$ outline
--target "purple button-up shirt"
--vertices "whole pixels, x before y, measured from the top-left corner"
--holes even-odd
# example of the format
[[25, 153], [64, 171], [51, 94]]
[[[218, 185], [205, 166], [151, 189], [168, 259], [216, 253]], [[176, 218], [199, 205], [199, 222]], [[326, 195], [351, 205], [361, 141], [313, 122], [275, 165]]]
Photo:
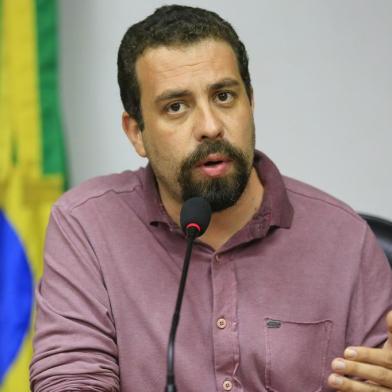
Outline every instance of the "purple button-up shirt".
[[[304, 392], [330, 391], [326, 384], [331, 360], [342, 353], [347, 345], [379, 346], [386, 338], [385, 314], [392, 306], [392, 274], [384, 255], [366, 224], [345, 204], [305, 184], [281, 176], [274, 164], [263, 154], [256, 153], [255, 166], [265, 189], [262, 205], [250, 222], [217, 251], [200, 241], [195, 242], [177, 336], [175, 361], [176, 381], [179, 392], [245, 391]], [[64, 195], [54, 206], [47, 234], [44, 276], [37, 290], [37, 314], [34, 358], [31, 365], [32, 391], [99, 391], [146, 392], [164, 391], [167, 341], [187, 242], [178, 227], [168, 216], [160, 200], [152, 171], [149, 167], [91, 180]]]

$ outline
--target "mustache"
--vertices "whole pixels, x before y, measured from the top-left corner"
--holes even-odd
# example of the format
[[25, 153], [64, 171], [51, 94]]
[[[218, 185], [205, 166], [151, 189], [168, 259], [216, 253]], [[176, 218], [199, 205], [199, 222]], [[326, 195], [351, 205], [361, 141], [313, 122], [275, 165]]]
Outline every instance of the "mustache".
[[224, 140], [218, 140], [214, 141], [206, 140], [198, 146], [194, 152], [193, 152], [186, 158], [181, 166], [181, 172], [183, 172], [191, 169], [195, 166], [201, 161], [205, 160], [210, 154], [214, 154], [218, 153], [223, 155], [234, 161], [242, 160], [244, 159], [244, 155], [242, 151], [233, 146], [228, 142]]

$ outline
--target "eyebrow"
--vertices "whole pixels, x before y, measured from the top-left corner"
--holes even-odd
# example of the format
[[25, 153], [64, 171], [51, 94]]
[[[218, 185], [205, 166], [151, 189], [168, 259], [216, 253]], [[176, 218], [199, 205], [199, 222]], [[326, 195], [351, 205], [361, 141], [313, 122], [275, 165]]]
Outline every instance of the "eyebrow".
[[186, 96], [191, 96], [192, 94], [190, 90], [184, 89], [170, 89], [165, 91], [156, 97], [155, 102], [158, 103], [164, 101], [178, 98], [182, 98]]
[[239, 81], [235, 79], [227, 78], [226, 78], [219, 81], [208, 86], [209, 89], [212, 90], [218, 90], [223, 88], [232, 87], [239, 87], [240, 85]]
[[[186, 89], [168, 89], [161, 93], [155, 100], [157, 104], [163, 101], [174, 99], [182, 98], [193, 95], [191, 91]], [[208, 90], [218, 90], [224, 88], [233, 87], [237, 87], [241, 85], [236, 79], [226, 78], [215, 83], [208, 85]]]

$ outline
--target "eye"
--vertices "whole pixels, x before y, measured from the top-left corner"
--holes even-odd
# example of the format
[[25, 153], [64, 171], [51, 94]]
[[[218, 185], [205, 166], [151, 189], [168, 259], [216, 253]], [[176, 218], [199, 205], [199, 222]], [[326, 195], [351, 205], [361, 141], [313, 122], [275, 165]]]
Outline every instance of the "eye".
[[183, 112], [185, 109], [186, 108], [184, 103], [180, 102], [175, 102], [170, 104], [166, 107], [166, 109], [167, 113], [171, 114], [175, 114]]
[[234, 94], [230, 92], [227, 91], [223, 91], [218, 93], [217, 92], [216, 97], [217, 101], [223, 103], [230, 103], [232, 102], [234, 98]]

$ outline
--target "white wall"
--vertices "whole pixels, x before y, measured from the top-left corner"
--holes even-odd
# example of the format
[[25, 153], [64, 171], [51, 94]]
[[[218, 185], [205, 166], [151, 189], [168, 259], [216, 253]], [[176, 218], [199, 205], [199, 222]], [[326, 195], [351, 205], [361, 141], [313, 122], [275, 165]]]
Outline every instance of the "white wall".
[[[256, 100], [257, 147], [265, 152], [276, 162], [283, 173], [310, 183], [349, 203], [355, 209], [392, 219], [392, 74], [392, 0], [276, 0], [240, 1], [226, 0], [213, 2], [199, 1], [181, 1], [177, 3], [201, 6], [216, 11], [233, 24], [248, 49], [252, 79]], [[60, 0], [60, 71], [64, 126], [73, 185], [93, 176], [137, 167], [145, 163], [136, 156], [122, 132], [120, 122], [122, 109], [116, 79], [116, 57], [120, 40], [128, 27], [146, 16], [164, 2], [152, 0], [139, 1], [123, 0]]]

